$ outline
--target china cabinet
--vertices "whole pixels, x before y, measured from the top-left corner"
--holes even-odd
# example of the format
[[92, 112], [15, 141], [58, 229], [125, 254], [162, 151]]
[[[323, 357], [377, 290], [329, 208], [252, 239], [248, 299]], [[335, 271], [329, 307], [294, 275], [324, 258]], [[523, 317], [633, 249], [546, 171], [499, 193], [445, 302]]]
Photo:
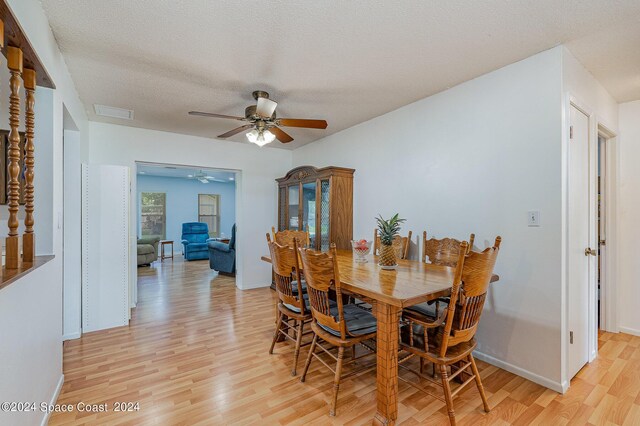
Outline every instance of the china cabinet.
[[338, 249], [349, 249], [353, 231], [353, 179], [354, 169], [335, 167], [316, 168], [312, 166], [302, 166], [292, 169], [283, 177], [276, 180], [278, 184], [278, 230], [308, 230], [310, 235], [310, 246], [315, 249], [325, 251], [329, 249], [330, 243], [335, 243]]

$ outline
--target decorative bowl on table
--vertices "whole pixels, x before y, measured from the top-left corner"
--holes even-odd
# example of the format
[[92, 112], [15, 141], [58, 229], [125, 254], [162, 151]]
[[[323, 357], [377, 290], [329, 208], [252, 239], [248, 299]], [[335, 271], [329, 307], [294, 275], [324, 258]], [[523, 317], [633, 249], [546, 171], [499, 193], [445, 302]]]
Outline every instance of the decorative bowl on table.
[[372, 242], [363, 239], [358, 241], [352, 240], [351, 242], [353, 251], [356, 256], [355, 262], [360, 263], [366, 263], [367, 261], [366, 256], [370, 253]]

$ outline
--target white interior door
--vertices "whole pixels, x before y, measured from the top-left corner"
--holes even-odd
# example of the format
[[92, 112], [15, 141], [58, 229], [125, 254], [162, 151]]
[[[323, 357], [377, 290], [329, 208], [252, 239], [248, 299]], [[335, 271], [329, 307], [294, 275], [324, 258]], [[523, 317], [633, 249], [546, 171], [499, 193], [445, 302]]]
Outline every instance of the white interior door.
[[590, 263], [592, 256], [586, 254], [585, 250], [589, 248], [590, 222], [590, 191], [589, 184], [590, 170], [589, 147], [589, 117], [571, 104], [570, 111], [570, 117], [571, 125], [569, 147], [568, 200], [568, 236], [569, 240], [568, 261], [568, 323], [569, 329], [568, 362], [568, 377], [572, 378], [589, 361], [589, 313]]
[[83, 332], [99, 330], [128, 324], [129, 314], [129, 168], [120, 166], [82, 164], [82, 173], [82, 321]]

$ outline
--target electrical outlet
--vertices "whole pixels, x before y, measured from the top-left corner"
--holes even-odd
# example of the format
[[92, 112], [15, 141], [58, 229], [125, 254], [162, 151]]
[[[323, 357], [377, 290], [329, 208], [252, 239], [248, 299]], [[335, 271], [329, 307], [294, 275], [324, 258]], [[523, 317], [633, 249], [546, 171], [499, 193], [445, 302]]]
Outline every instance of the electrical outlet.
[[527, 222], [529, 227], [539, 227], [540, 225], [540, 212], [538, 211], [529, 211], [528, 214], [527, 218]]

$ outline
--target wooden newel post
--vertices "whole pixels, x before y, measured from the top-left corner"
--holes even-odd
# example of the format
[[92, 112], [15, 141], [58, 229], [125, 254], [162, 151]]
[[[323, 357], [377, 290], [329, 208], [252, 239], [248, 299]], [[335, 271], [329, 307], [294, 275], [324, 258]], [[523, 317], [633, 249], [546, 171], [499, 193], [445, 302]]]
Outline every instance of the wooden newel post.
[[10, 128], [8, 158], [8, 208], [9, 212], [8, 225], [8, 236], [6, 240], [6, 269], [17, 269], [19, 266], [19, 242], [18, 229], [19, 223], [18, 218], [20, 187], [19, 181], [20, 167], [19, 163], [20, 157], [20, 151], [19, 147], [20, 141], [19, 129], [20, 99], [19, 93], [21, 84], [21, 77], [23, 69], [23, 53], [21, 49], [9, 46], [6, 49], [8, 67], [11, 75], [10, 82], [9, 120]]
[[29, 69], [24, 69], [23, 79], [26, 93], [25, 128], [25, 157], [24, 161], [25, 167], [25, 232], [23, 236], [23, 262], [28, 263], [32, 263], [35, 259], [35, 249], [34, 218], [33, 214], [34, 210], [34, 166], [35, 162], [34, 153], [34, 128], [35, 114], [34, 110], [35, 104], [36, 74], [35, 70]]

